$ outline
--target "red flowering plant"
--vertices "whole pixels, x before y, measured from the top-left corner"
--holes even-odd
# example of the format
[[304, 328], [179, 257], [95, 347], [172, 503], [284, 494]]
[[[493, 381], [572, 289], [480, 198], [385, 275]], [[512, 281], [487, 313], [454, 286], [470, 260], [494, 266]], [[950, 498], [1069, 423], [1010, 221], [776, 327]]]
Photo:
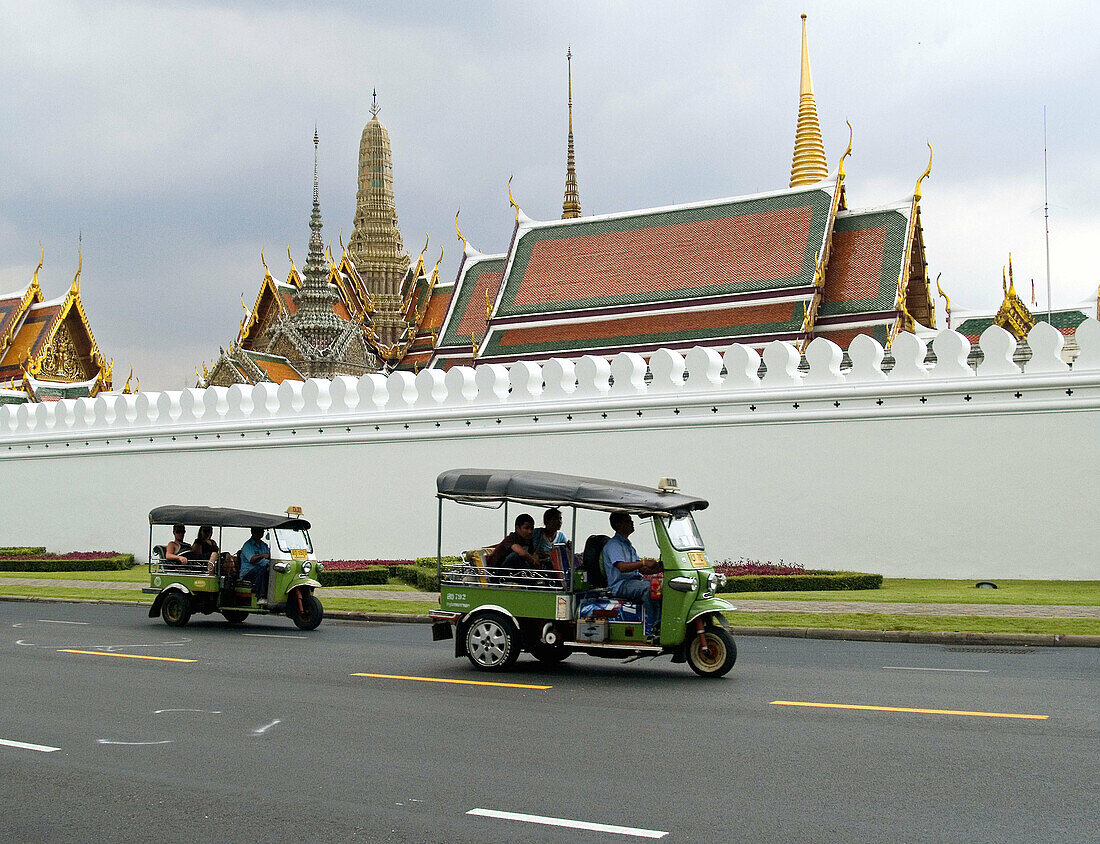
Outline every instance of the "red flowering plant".
[[776, 563], [740, 558], [736, 560], [723, 560], [714, 564], [715, 572], [731, 577], [749, 575], [803, 575], [807, 573], [802, 564], [787, 563], [781, 559]]
[[413, 565], [413, 560], [376, 560], [347, 560], [323, 561], [324, 568], [328, 571], [350, 571], [366, 569], [377, 566]]
[[[33, 555], [35, 559], [60, 560], [74, 560], [79, 561], [108, 559], [120, 556], [118, 551], [87, 551], [81, 552], [73, 551], [63, 554], [44, 552]], [[15, 559], [30, 556], [26, 554], [13, 555], [0, 553], [0, 559]]]

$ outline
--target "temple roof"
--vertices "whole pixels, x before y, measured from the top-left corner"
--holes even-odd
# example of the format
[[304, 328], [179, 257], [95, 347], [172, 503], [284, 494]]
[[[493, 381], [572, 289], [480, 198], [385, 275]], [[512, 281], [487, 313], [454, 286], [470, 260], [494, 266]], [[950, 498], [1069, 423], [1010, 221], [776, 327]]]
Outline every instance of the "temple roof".
[[242, 349], [241, 354], [249, 359], [272, 383], [281, 383], [285, 380], [305, 381], [304, 377], [292, 364], [286, 357]]
[[[798, 339], [816, 289], [817, 267], [826, 256], [838, 192], [838, 179], [834, 177], [814, 185], [762, 194], [572, 220], [536, 222], [521, 218], [507, 259], [503, 280], [479, 359], [490, 360], [546, 355], [558, 350], [571, 353], [655, 350], [658, 346], [734, 340], [759, 344], [774, 339]], [[552, 332], [536, 326], [554, 324]]]
[[[1034, 322], [1048, 322], [1065, 336], [1072, 336], [1087, 316], [1080, 308], [1066, 308], [1050, 311], [1038, 310], [1032, 314]], [[996, 322], [996, 314], [985, 315], [969, 315], [953, 326], [954, 330], [966, 336], [972, 343], [976, 343], [984, 331]]]
[[437, 347], [437, 356], [450, 357], [456, 354], [464, 358], [472, 358], [472, 346], [475, 341], [479, 344], [483, 339], [488, 321], [487, 310], [495, 302], [503, 276], [503, 271], [506, 255], [484, 255], [467, 247], [457, 274], [445, 316], [442, 322]]
[[896, 318], [899, 281], [907, 256], [907, 242], [912, 205], [911, 199], [894, 205], [877, 208], [841, 211], [837, 213], [833, 231], [832, 253], [826, 268], [824, 293], [815, 324], [817, 328], [851, 322], [850, 317], [857, 316], [864, 321], [871, 315], [880, 314], [891, 322]]

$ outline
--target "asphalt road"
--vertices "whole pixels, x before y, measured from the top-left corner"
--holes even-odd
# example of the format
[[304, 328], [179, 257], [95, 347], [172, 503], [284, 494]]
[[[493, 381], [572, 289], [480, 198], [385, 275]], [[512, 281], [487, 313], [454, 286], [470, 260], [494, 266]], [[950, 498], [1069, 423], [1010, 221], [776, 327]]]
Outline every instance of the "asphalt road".
[[[249, 841], [384, 840], [426, 842], [660, 840], [671, 841], [1100, 841], [1100, 651], [1090, 648], [999, 649], [742, 637], [738, 663], [724, 680], [704, 680], [666, 658], [626, 664], [578, 656], [551, 670], [525, 656], [509, 675], [487, 675], [452, 657], [451, 642], [431, 643], [425, 625], [368, 625], [327, 621], [307, 635], [282, 618], [253, 619], [237, 629], [205, 616], [178, 630], [129, 607], [2, 602], [0, 610], [0, 796], [4, 831], [12, 841]], [[393, 677], [511, 683], [500, 687]], [[545, 821], [605, 825], [620, 829], [548, 825]], [[892, 708], [851, 709], [806, 704]]]

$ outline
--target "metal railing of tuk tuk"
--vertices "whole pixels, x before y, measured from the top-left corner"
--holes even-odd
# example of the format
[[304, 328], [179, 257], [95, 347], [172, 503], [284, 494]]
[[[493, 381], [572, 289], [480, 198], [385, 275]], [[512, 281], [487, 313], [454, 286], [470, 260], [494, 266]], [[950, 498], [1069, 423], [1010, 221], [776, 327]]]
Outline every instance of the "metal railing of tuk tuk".
[[568, 573], [557, 569], [507, 569], [489, 568], [472, 561], [466, 560], [459, 563], [443, 563], [440, 567], [440, 585], [504, 588], [534, 591], [550, 591], [563, 592], [567, 591]]

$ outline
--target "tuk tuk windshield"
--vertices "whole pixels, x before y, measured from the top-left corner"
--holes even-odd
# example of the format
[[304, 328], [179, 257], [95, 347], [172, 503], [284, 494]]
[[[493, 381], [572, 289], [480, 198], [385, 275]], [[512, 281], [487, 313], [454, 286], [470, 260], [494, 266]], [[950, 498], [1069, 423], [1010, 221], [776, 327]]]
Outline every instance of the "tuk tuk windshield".
[[297, 550], [305, 550], [311, 554], [313, 550], [308, 531], [304, 530], [300, 531], [286, 528], [280, 529], [277, 528], [273, 530], [276, 542], [280, 550], [286, 552]]
[[669, 539], [674, 548], [679, 551], [698, 550], [703, 550], [704, 546], [691, 513], [680, 516], [674, 517], [662, 517]]

